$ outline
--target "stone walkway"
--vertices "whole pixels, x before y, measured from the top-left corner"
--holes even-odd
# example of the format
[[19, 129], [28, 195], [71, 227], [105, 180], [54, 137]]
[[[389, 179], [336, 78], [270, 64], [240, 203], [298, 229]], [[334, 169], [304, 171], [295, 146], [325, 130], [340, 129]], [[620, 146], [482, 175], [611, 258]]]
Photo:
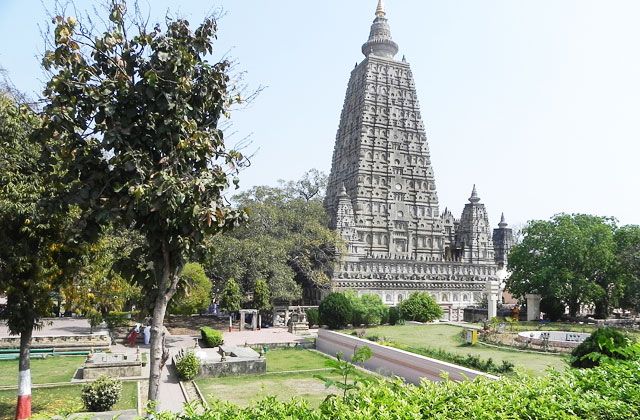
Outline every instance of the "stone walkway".
[[[87, 335], [91, 333], [91, 328], [88, 320], [79, 318], [48, 318], [43, 320], [43, 328], [32, 331], [34, 337], [57, 336]], [[9, 330], [5, 322], [0, 322], [0, 338], [9, 337]], [[98, 333], [109, 334], [103, 323], [103, 327], [96, 327], [93, 332]]]
[[314, 338], [317, 336], [317, 330], [309, 330], [309, 336], [299, 336], [289, 333], [286, 328], [265, 328], [260, 330], [254, 331], [247, 330], [243, 331], [224, 332], [223, 336], [225, 344], [230, 345], [244, 345], [245, 343], [249, 345], [262, 344], [267, 344], [284, 343], [293, 344], [303, 342], [309, 337]]

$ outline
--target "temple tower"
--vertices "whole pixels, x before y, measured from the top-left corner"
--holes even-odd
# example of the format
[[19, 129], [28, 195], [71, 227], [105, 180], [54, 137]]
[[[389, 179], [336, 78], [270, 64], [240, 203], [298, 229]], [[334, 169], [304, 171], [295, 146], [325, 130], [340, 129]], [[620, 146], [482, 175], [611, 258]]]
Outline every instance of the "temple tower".
[[362, 46], [363, 59], [351, 72], [336, 137], [325, 203], [332, 228], [338, 231], [346, 244], [331, 274], [333, 290], [353, 289], [360, 293], [376, 293], [388, 304], [393, 306], [414, 291], [429, 291], [445, 310], [445, 319], [462, 319], [462, 308], [481, 301], [488, 281], [496, 281], [497, 267], [494, 260], [494, 249], [486, 207], [481, 203], [475, 188], [459, 219], [448, 209], [441, 213], [425, 128], [421, 115], [412, 71], [405, 59], [395, 60], [400, 47], [393, 40], [383, 1], [379, 1], [368, 39]]
[[[354, 208], [358, 239], [365, 244], [365, 252], [370, 255], [441, 260], [444, 242], [434, 175], [431, 165], [424, 125], [421, 118], [413, 76], [408, 63], [394, 60], [399, 48], [391, 37], [391, 33], [382, 2], [378, 5], [368, 41], [361, 48], [366, 57], [351, 73], [336, 140], [325, 203], [330, 215], [334, 216], [343, 184]], [[332, 218], [333, 228], [337, 221]]]

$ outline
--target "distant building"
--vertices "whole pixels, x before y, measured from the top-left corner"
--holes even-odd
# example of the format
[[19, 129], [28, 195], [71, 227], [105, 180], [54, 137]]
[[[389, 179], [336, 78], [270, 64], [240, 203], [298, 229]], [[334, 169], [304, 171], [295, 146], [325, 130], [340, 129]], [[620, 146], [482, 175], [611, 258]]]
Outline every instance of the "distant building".
[[414, 291], [429, 291], [445, 309], [445, 316], [453, 320], [462, 319], [461, 309], [482, 301], [487, 280], [497, 280], [498, 265], [504, 263], [512, 237], [504, 222], [492, 233], [486, 209], [477, 192], [475, 185], [459, 220], [447, 209], [440, 213], [433, 169], [411, 69], [404, 57], [399, 61], [394, 58], [398, 52], [398, 45], [393, 41], [383, 4], [379, 1], [368, 41], [361, 48], [366, 58], [353, 69], [348, 85], [335, 145], [325, 204], [331, 219], [331, 226], [339, 232], [347, 245], [332, 273], [332, 290], [352, 289], [361, 294], [377, 293], [386, 304], [395, 305]]

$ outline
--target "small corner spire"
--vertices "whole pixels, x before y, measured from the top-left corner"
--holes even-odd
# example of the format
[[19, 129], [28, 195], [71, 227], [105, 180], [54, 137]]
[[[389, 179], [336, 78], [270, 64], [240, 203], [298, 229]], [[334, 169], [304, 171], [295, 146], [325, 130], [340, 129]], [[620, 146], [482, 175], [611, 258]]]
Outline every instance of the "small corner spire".
[[378, 2], [375, 14], [378, 17], [385, 17], [386, 15], [384, 0], [378, 0]]
[[474, 203], [478, 203], [480, 200], [480, 199], [477, 193], [476, 185], [474, 183], [473, 187], [473, 191], [472, 189], [471, 197], [469, 199], [470, 202], [476, 204]]
[[343, 182], [341, 186], [341, 190], [339, 194], [339, 197], [348, 197], [348, 196], [344, 182]]

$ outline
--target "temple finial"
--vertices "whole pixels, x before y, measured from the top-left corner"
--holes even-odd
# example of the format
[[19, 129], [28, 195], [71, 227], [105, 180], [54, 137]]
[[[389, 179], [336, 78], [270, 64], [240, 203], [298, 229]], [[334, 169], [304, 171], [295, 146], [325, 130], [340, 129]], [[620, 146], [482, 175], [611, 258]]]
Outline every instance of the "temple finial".
[[505, 219], [504, 212], [502, 212], [501, 217], [500, 223], [498, 224], [499, 228], [506, 228], [508, 225]]
[[386, 13], [383, 0], [378, 0], [378, 3], [375, 14], [378, 17], [385, 17], [386, 15]]
[[480, 200], [477, 193], [476, 185], [474, 183], [473, 188], [470, 199], [468, 200], [472, 203], [478, 203]]
[[378, 4], [376, 9], [375, 16], [376, 16], [372, 25], [368, 41], [362, 46], [362, 53], [368, 57], [371, 55], [387, 59], [393, 59], [398, 52], [399, 49], [397, 44], [392, 40], [390, 28], [386, 16], [386, 12], [383, 0], [378, 0]]

